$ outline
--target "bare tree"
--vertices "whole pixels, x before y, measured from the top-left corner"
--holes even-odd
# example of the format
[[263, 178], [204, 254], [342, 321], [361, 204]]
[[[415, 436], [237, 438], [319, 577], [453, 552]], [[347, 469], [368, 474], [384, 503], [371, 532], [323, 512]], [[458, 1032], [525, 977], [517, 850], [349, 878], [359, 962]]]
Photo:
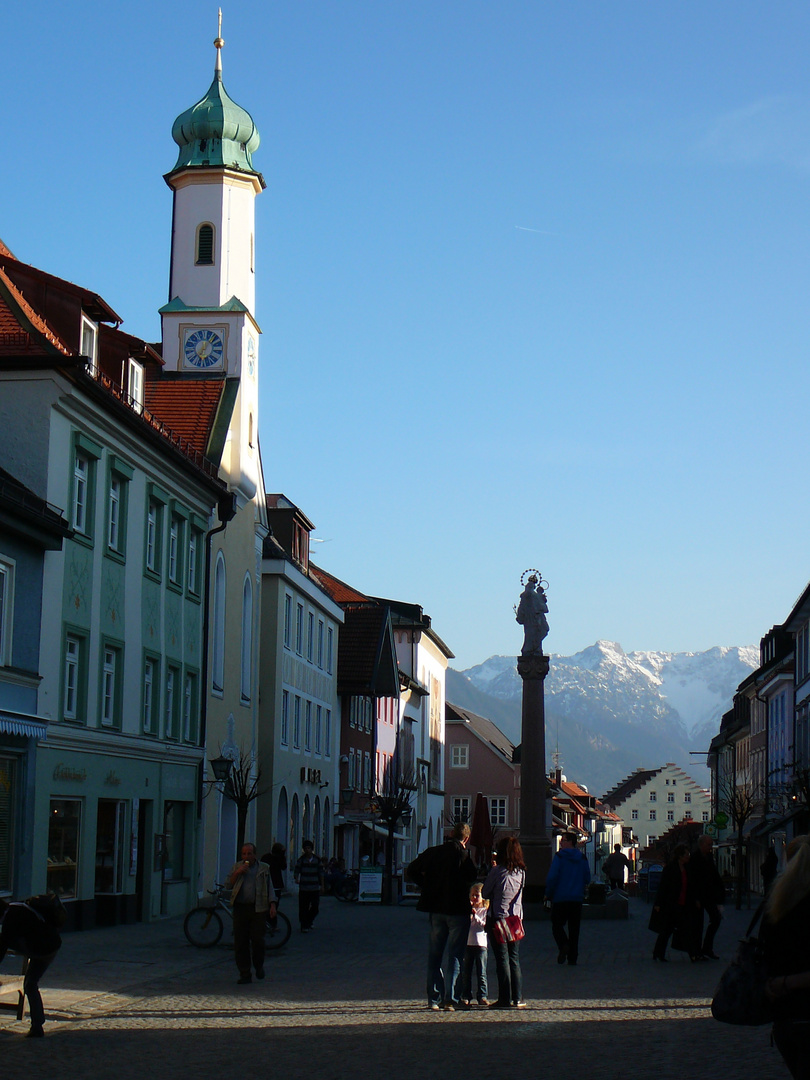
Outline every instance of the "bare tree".
[[261, 787], [261, 769], [256, 764], [252, 754], [240, 748], [239, 757], [234, 759], [229, 775], [223, 786], [223, 796], [236, 804], [237, 810], [237, 838], [236, 851], [237, 857], [245, 841], [246, 824], [250, 803], [265, 793], [269, 789]]
[[369, 801], [369, 807], [387, 829], [383, 887], [383, 904], [393, 904], [393, 866], [394, 836], [397, 824], [401, 822], [406, 825], [410, 822], [412, 811], [411, 799], [416, 788], [416, 781], [412, 770], [406, 770], [403, 774], [395, 773], [391, 770], [386, 777], [382, 786], [382, 791], [374, 793]]
[[736, 866], [735, 889], [735, 905], [737, 910], [741, 910], [744, 878], [744, 843], [746, 826], [753, 817], [762, 815], [764, 808], [762, 793], [755, 791], [747, 773], [739, 779], [734, 776], [727, 776], [719, 779], [717, 792], [718, 808], [728, 814], [735, 836]]

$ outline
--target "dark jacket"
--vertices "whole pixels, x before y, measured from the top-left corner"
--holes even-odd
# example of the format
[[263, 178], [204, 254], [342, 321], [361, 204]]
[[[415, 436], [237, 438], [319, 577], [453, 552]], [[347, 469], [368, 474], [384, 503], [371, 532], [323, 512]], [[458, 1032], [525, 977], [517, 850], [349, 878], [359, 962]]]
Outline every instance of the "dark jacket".
[[417, 910], [440, 914], [470, 916], [470, 905], [469, 890], [477, 875], [476, 868], [464, 846], [456, 840], [452, 839], [440, 845], [427, 849], [407, 866], [407, 875], [410, 881], [420, 887], [421, 893], [417, 906]]
[[704, 855], [697, 847], [691, 854], [687, 867], [687, 871], [694, 897], [705, 908], [723, 904], [725, 900], [725, 888], [712, 855]]
[[[810, 970], [810, 895], [808, 895], [777, 923], [772, 923], [766, 915], [762, 921], [759, 937], [763, 947], [766, 969], [770, 977], [796, 974]], [[810, 990], [805, 989], [796, 991], [774, 1000], [774, 1008], [779, 1019], [799, 1019], [810, 1020]]]
[[561, 848], [554, 857], [545, 884], [545, 896], [554, 903], [569, 902], [583, 903], [585, 890], [591, 878], [588, 862], [584, 854], [577, 848]]
[[24, 903], [11, 903], [5, 915], [0, 932], [0, 962], [8, 949], [29, 957], [49, 956], [57, 952], [61, 945], [61, 938], [56, 928], [48, 924], [35, 912]]
[[650, 918], [649, 928], [658, 933], [681, 924], [685, 916], [697, 911], [694, 892], [687, 868], [686, 903], [681, 908], [679, 901], [681, 896], [683, 879], [681, 866], [677, 860], [673, 860], [664, 867], [661, 875]]

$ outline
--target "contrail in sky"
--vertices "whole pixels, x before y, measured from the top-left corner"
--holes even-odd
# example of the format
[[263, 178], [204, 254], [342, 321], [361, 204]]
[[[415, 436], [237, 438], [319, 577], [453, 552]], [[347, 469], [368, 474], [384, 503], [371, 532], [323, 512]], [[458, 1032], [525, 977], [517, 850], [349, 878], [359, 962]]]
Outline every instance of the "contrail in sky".
[[515, 228], [522, 231], [527, 231], [540, 234], [547, 235], [557, 235], [556, 233], [544, 230], [527, 227], [516, 225]]

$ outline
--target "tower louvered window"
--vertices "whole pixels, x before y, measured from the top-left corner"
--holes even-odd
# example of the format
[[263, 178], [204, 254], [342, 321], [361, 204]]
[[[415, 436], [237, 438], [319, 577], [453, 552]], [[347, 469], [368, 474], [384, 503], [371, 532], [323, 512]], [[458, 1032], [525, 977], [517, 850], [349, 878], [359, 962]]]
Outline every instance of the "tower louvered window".
[[212, 226], [208, 224], [200, 225], [198, 233], [197, 252], [197, 257], [196, 261], [197, 265], [212, 265], [214, 261], [214, 230]]

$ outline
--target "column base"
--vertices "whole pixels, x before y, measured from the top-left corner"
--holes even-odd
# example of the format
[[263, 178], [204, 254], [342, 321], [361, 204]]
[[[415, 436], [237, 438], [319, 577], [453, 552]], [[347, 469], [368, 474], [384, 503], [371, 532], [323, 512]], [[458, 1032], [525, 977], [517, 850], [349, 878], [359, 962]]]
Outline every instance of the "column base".
[[524, 898], [527, 903], [537, 903], [544, 899], [546, 878], [551, 864], [552, 852], [551, 840], [547, 837], [535, 837], [520, 835], [520, 841], [526, 865], [526, 883], [524, 889]]

